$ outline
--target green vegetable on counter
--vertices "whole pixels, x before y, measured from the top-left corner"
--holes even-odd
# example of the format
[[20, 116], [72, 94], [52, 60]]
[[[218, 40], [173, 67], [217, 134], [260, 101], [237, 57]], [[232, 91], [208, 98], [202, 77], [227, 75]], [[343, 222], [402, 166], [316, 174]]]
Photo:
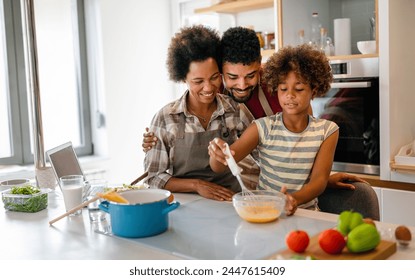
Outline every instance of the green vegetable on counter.
[[35, 194], [40, 192], [40, 189], [31, 185], [27, 185], [23, 186], [13, 187], [11, 190], [11, 194], [15, 194], [30, 195]]
[[5, 209], [12, 211], [25, 212], [37, 212], [46, 208], [48, 204], [48, 193], [42, 193], [39, 188], [35, 187], [31, 185], [24, 185], [26, 186], [13, 187], [9, 193], [3, 193], [3, 197], [2, 197]]

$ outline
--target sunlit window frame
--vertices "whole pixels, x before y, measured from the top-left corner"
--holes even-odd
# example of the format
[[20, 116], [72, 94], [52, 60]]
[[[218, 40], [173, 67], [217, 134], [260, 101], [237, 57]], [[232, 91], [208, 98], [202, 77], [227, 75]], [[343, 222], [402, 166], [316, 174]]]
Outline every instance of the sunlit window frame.
[[[21, 8], [20, 1], [12, 0], [0, 0], [3, 1], [5, 24], [6, 42], [8, 66], [8, 80], [11, 118], [13, 155], [10, 157], [0, 158], [0, 165], [5, 165], [18, 164], [23, 165], [33, 163], [33, 155], [31, 151], [29, 118], [27, 92], [26, 87], [25, 68], [23, 46], [21, 15]], [[74, 36], [77, 40], [78, 49], [77, 64], [77, 86], [79, 99], [81, 127], [80, 133], [82, 141], [81, 146], [75, 147], [76, 152], [78, 156], [87, 155], [91, 155], [93, 152], [91, 118], [87, 66], [87, 51], [86, 42], [84, 0], [74, 0], [74, 14], [77, 20], [77, 24], [78, 30], [74, 30]]]

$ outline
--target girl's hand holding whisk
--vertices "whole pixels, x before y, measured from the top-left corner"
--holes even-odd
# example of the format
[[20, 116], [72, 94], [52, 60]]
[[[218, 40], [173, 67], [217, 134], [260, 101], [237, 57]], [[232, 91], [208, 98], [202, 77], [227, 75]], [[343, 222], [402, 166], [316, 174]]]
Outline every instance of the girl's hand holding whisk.
[[287, 216], [293, 215], [297, 209], [297, 202], [295, 198], [289, 194], [287, 193], [287, 189], [284, 185], [281, 189], [281, 192], [285, 194], [286, 196], [286, 200], [285, 211]]
[[[227, 164], [226, 157], [224, 152], [225, 148], [225, 141], [219, 138], [216, 138], [209, 142], [208, 151], [208, 153], [212, 159], [213, 159], [221, 163], [226, 166], [227, 166]], [[234, 151], [231, 150], [231, 154], [233, 155], [235, 154]]]

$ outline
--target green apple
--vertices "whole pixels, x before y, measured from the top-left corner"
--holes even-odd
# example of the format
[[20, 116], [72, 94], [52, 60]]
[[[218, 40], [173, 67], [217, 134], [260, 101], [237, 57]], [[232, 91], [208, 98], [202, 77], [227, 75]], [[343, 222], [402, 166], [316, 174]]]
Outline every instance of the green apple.
[[358, 212], [350, 211], [346, 210], [346, 211], [341, 212], [338, 219], [337, 228], [344, 236], [348, 235], [349, 232], [359, 225], [363, 223], [363, 216]]
[[381, 239], [380, 235], [375, 226], [370, 224], [364, 223], [357, 226], [348, 233], [346, 246], [348, 250], [353, 253], [359, 253], [368, 251], [374, 249], [380, 243]]

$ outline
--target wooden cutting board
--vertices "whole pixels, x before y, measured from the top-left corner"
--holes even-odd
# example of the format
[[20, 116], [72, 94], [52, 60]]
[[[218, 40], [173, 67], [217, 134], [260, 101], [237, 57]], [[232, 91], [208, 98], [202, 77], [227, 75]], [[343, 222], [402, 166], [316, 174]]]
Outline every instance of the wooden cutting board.
[[284, 250], [270, 257], [270, 259], [275, 259], [277, 255], [281, 256], [285, 259], [290, 259], [294, 255], [311, 256], [319, 260], [384, 260], [391, 256], [397, 251], [397, 247], [396, 242], [381, 240], [380, 244], [373, 250], [368, 252], [360, 253], [352, 253], [347, 250], [347, 248], [344, 248], [341, 254], [334, 255], [325, 253], [320, 247], [318, 243], [318, 236], [320, 235], [315, 235], [310, 239], [310, 243], [305, 252], [303, 253], [296, 253], [288, 249]]

